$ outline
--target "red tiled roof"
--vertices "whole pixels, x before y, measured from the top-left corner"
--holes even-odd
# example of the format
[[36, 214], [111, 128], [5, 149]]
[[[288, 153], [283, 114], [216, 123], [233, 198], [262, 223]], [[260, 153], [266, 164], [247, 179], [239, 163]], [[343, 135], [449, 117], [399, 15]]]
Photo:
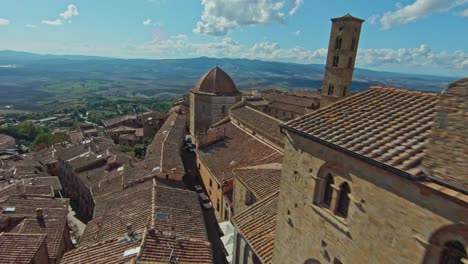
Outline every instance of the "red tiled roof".
[[192, 91], [192, 92], [197, 93], [201, 93], [219, 95], [234, 95], [239, 94], [238, 90], [237, 90], [236, 86], [230, 76], [221, 69], [219, 67], [215, 67], [203, 75], [196, 84]]
[[210, 243], [206, 241], [187, 239], [183, 239], [166, 235], [156, 234], [158, 233], [153, 234], [147, 233], [142, 253], [139, 259], [138, 263], [170, 263], [171, 258], [173, 260], [177, 259], [179, 263], [189, 264], [191, 263], [196, 264], [213, 263], [211, 247]]
[[40, 248], [43, 243], [45, 243], [46, 235], [38, 234], [28, 234], [6, 233], [0, 233], [0, 260], [2, 264], [27, 264], [31, 263], [34, 257]]
[[230, 110], [230, 116], [242, 122], [243, 124], [262, 136], [275, 144], [279, 147], [284, 147], [283, 136], [280, 131], [280, 125], [282, 121], [273, 117], [272, 117], [246, 105], [239, 107], [232, 107]]
[[122, 241], [111, 240], [87, 246], [82, 246], [74, 250], [67, 252], [64, 256], [60, 263], [69, 264], [85, 264], [89, 263], [98, 264], [124, 264], [126, 260], [131, 257], [125, 258], [124, 256], [124, 252], [129, 249], [131, 249], [140, 246], [140, 241], [136, 240], [130, 241]]
[[420, 166], [433, 121], [438, 95], [433, 94], [377, 87], [370, 87], [369, 89], [346, 98], [334, 104], [293, 120], [285, 124], [285, 128], [317, 139], [331, 144], [397, 169], [411, 175], [417, 175], [420, 171]]
[[105, 127], [109, 127], [114, 126], [120, 123], [128, 120], [132, 120], [136, 119], [136, 116], [121, 116], [123, 117], [119, 117], [103, 121], [103, 123]]
[[233, 179], [233, 175], [232, 170], [237, 168], [256, 165], [273, 163], [277, 162], [281, 164], [283, 156], [281, 153], [255, 138], [238, 128], [230, 122], [226, 122], [212, 129], [217, 129], [225, 135], [223, 140], [217, 142], [207, 146], [197, 149], [198, 156], [204, 164], [218, 180], [220, 184], [225, 180], [229, 180]]
[[187, 115], [180, 115], [176, 113], [171, 113], [160, 129], [158, 131], [153, 139], [152, 143], [148, 146], [145, 158], [145, 165], [152, 170], [159, 167], [159, 171], [167, 172], [172, 171], [183, 173], [185, 172], [180, 152], [185, 138], [186, 121]]
[[281, 169], [264, 169], [241, 168], [233, 170], [236, 177], [241, 183], [243, 185], [254, 194], [255, 197], [259, 200], [263, 199], [273, 193], [278, 191], [280, 186], [281, 174]]
[[256, 254], [262, 261], [262, 263], [272, 263], [274, 237], [276, 229], [276, 219], [278, 203], [279, 192], [275, 192], [269, 196], [249, 207], [232, 218], [233, 224], [238, 228], [240, 233], [246, 240]]
[[151, 197], [153, 183], [149, 181], [134, 186], [130, 188], [99, 197], [95, 200], [94, 219], [88, 223], [80, 241], [80, 245], [86, 246], [111, 239], [116, 239], [125, 235], [127, 231], [126, 224], [132, 223], [134, 232], [141, 232], [149, 222], [151, 211], [152, 198]]

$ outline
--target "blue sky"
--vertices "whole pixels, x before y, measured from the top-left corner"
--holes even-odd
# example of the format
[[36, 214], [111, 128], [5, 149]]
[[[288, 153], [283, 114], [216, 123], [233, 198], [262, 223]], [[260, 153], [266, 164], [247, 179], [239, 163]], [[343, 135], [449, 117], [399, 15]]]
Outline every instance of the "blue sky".
[[468, 76], [468, 36], [465, 32], [468, 25], [468, 0], [406, 0], [402, 1], [374, 0], [329, 0], [325, 1], [311, 0], [141, 0], [0, 0], [0, 50], [6, 49], [41, 53], [97, 55], [124, 58], [181, 58], [205, 56], [215, 57], [245, 58], [304, 63], [324, 63], [331, 25], [330, 18], [341, 16], [348, 13], [366, 20], [363, 26], [356, 67], [378, 70], [445, 75]]

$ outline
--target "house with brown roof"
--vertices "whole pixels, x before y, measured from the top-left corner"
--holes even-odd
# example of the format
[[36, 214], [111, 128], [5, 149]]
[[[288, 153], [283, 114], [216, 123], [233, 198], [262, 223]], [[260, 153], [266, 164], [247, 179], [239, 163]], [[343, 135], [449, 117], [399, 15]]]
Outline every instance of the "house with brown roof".
[[279, 193], [277, 191], [268, 195], [250, 207], [235, 215], [232, 221], [235, 226], [233, 263], [262, 263], [267, 264], [272, 263], [276, 223], [276, 218], [278, 211], [278, 201]]
[[[69, 251], [72, 247], [67, 220], [67, 216], [69, 203], [67, 199], [63, 199], [40, 197], [36, 197], [27, 193], [12, 194], [0, 202], [0, 242], [0, 260], [4, 263], [31, 263], [31, 260], [38, 261], [37, 263], [59, 263], [65, 252]], [[15, 241], [19, 243], [8, 250], [8, 245]]]
[[196, 152], [198, 171], [203, 184], [208, 193], [218, 219], [222, 219], [229, 220], [233, 212], [232, 205], [232, 195], [234, 175], [233, 170], [238, 168], [278, 162], [282, 163], [282, 152], [239, 127], [228, 118], [223, 120], [211, 128], [205, 137], [200, 138]]
[[281, 171], [282, 167], [281, 163], [275, 163], [271, 164], [266, 164], [262, 165], [238, 168], [233, 170], [234, 176], [233, 199], [232, 201], [234, 212], [239, 213], [258, 201], [262, 200], [271, 194], [279, 191], [281, 176]]
[[371, 87], [365, 91], [350, 96], [329, 106], [290, 121], [281, 127], [286, 134], [285, 153], [280, 190], [273, 258], [274, 263], [369, 263], [459, 263], [466, 261], [468, 241], [468, 180], [466, 168], [468, 141], [466, 132], [468, 92], [468, 78], [452, 83], [441, 95], [388, 88]]
[[[87, 259], [95, 263], [119, 263], [132, 260], [138, 263], [167, 263], [171, 260], [179, 259], [179, 263], [213, 263], [212, 258], [211, 245], [208, 240], [202, 211], [196, 193], [191, 191], [168, 187], [159, 184], [154, 179], [136, 184], [122, 190], [100, 196], [96, 201], [95, 216], [93, 220], [88, 223], [81, 239], [79, 248], [68, 253], [64, 259], [64, 263], [78, 263]], [[109, 249], [109, 254], [104, 253]]]
[[314, 97], [305, 97], [294, 94], [287, 93], [274, 90], [275, 91], [266, 92], [262, 94], [263, 101], [268, 102], [265, 104], [253, 103], [259, 110], [269, 115], [281, 120], [290, 120], [296, 117], [301, 116], [309, 112], [312, 112], [320, 107], [320, 103], [321, 97], [320, 93], [316, 92]]
[[43, 264], [49, 264], [49, 257], [46, 244], [46, 235], [38, 234], [29, 234], [7, 233], [0, 233], [0, 260], [5, 264], [28, 264], [32, 263]]
[[179, 114], [175, 112], [169, 115], [167, 119], [154, 137], [151, 143], [147, 148], [144, 162], [146, 167], [150, 168], [155, 175], [160, 178], [181, 181], [185, 173], [185, 171], [181, 156], [181, 153], [185, 138], [187, 116], [183, 114]]

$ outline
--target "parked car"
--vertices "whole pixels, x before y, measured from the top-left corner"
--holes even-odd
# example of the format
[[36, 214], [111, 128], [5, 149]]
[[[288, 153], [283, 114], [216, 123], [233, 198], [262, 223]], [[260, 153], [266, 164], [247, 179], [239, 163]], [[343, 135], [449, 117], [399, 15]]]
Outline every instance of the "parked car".
[[201, 204], [204, 209], [210, 209], [212, 208], [212, 204], [209, 198], [206, 194], [201, 194], [200, 196], [199, 194], [199, 199]]
[[200, 194], [204, 194], [204, 193], [203, 189], [201, 185], [195, 185], [194, 187], [196, 192], [200, 195]]

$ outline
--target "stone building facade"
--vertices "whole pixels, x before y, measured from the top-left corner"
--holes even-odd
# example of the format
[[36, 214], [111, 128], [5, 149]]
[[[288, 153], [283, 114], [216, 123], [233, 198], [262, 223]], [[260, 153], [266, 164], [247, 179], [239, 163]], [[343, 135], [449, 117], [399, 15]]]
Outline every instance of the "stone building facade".
[[[282, 127], [286, 134], [284, 159], [273, 256], [273, 263], [440, 263], [461, 263], [467, 259], [468, 233], [468, 191], [463, 185], [467, 180], [467, 175], [458, 175], [458, 180], [449, 182], [445, 179], [435, 180], [438, 176], [425, 173], [424, 164], [434, 159], [430, 151], [426, 151], [426, 144], [431, 146], [441, 122], [451, 122], [447, 127], [460, 127], [457, 123], [466, 123], [466, 98], [453, 113], [460, 114], [455, 120], [433, 118], [440, 114], [437, 110], [446, 108], [442, 99], [437, 106], [438, 95], [385, 88], [371, 88], [366, 91], [352, 96], [304, 118], [291, 121]], [[445, 152], [467, 149], [466, 132], [456, 144], [458, 148], [445, 148]], [[462, 164], [454, 162], [442, 165], [455, 172], [460, 171]], [[452, 87], [464, 86], [465, 96], [468, 87], [465, 79]], [[452, 135], [462, 135], [459, 131], [453, 131]], [[448, 94], [453, 92], [449, 87]]]
[[364, 20], [352, 16], [348, 14], [338, 18], [333, 18], [329, 44], [323, 85], [322, 90], [322, 95], [330, 97], [342, 98], [349, 95], [357, 52], [358, 48], [361, 26]]
[[203, 75], [192, 90], [190, 92], [190, 133], [195, 139], [199, 133], [206, 133], [210, 126], [216, 123], [225, 117], [228, 116], [230, 107], [241, 99], [241, 95], [231, 78], [221, 69], [219, 67], [215, 67]]

